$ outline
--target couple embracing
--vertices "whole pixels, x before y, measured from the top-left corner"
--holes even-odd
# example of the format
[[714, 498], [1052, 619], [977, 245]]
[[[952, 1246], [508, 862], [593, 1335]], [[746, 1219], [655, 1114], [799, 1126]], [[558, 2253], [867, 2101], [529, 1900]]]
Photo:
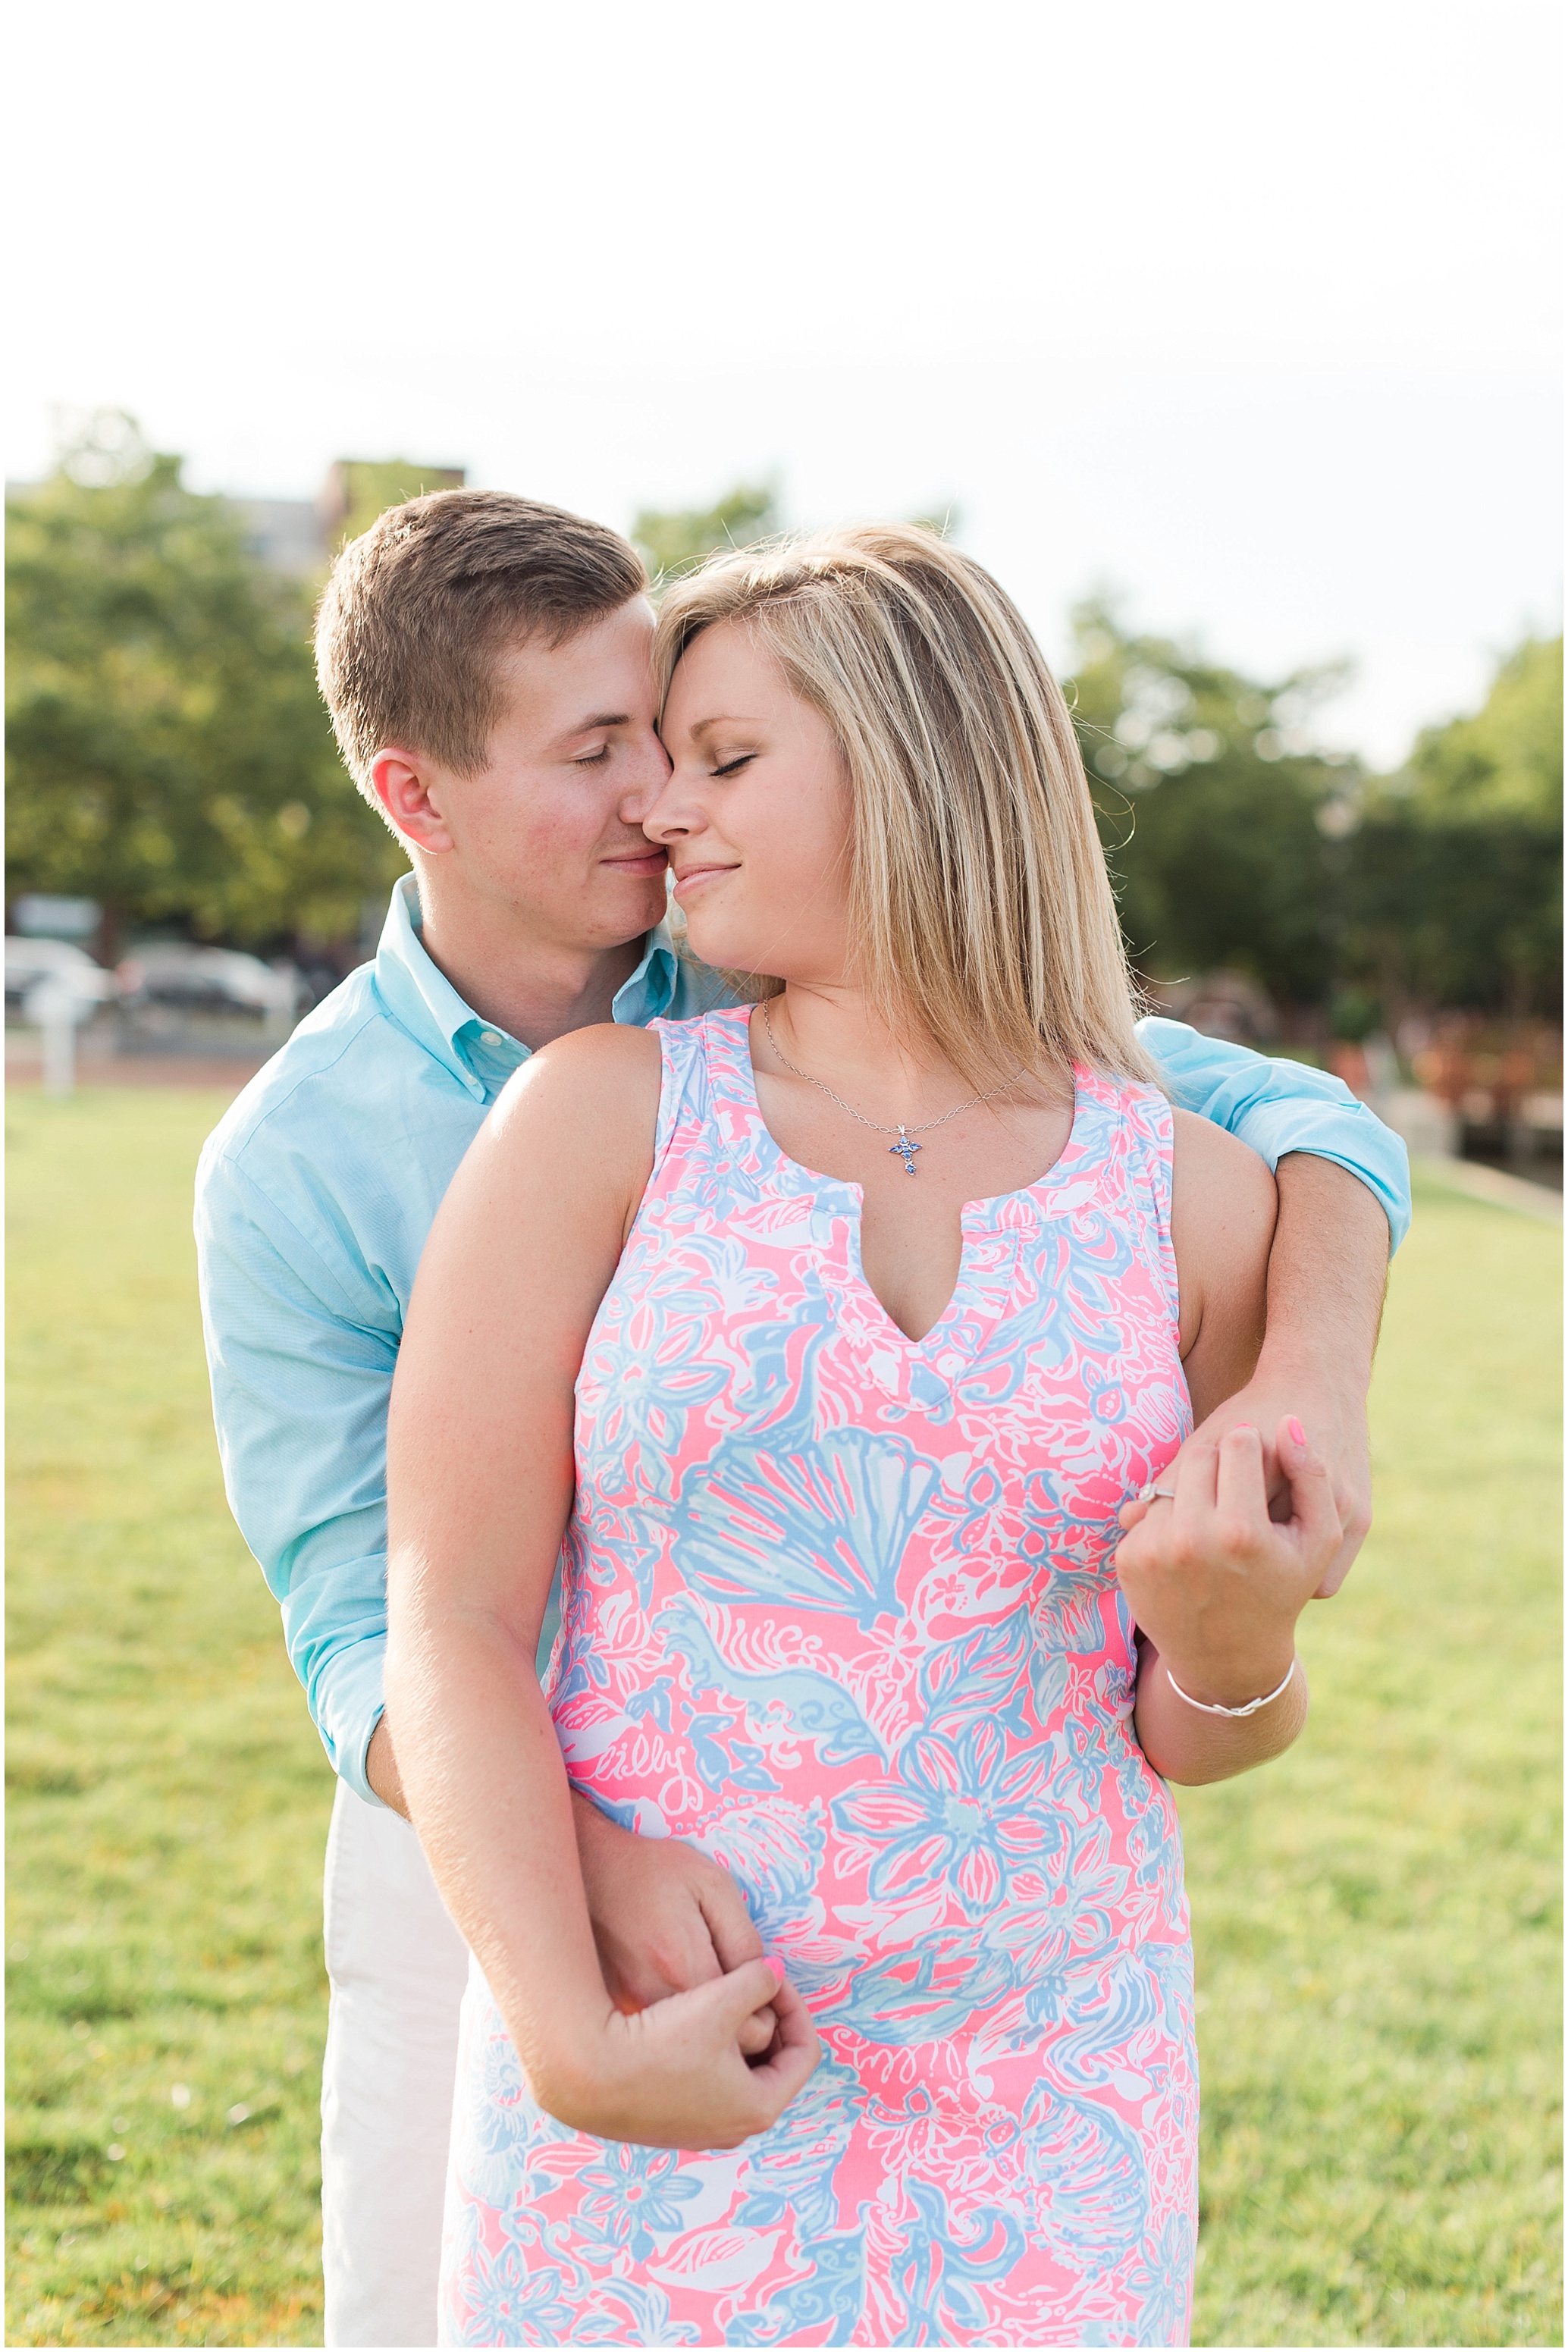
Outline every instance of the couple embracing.
[[377, 957], [313, 1014], [230, 1111], [203, 1157], [197, 1218], [216, 1414], [232, 1504], [282, 1604], [289, 1647], [341, 1783], [328, 1856], [329, 2040], [322, 2103], [329, 2343], [1173, 2344], [1186, 2341], [1195, 2236], [1197, 2096], [1190, 1944], [1171, 1781], [1224, 1779], [1279, 1752], [1306, 1718], [1296, 1619], [1342, 1578], [1366, 1525], [1364, 1398], [1388, 1250], [1408, 1212], [1401, 1147], [1334, 1083], [1158, 1021], [1138, 1021], [1071, 719], [1016, 608], [980, 566], [922, 530], [872, 526], [718, 558], [650, 607], [634, 552], [604, 529], [519, 499], [452, 491], [391, 511], [340, 558], [320, 616], [321, 678], [347, 763], [410, 852]]

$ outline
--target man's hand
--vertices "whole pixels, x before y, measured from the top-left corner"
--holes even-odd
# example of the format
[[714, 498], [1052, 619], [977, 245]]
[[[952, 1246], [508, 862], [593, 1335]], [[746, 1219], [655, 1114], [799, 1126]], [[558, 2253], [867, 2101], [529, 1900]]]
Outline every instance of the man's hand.
[[[578, 1849], [592, 1925], [607, 1990], [617, 2009], [632, 2014], [763, 1958], [763, 1945], [732, 1877], [697, 1849], [679, 1840], [644, 1838], [620, 1828], [582, 1795], [574, 1795]], [[772, 2009], [764, 2006], [745, 2016], [739, 2026], [742, 2050], [749, 2056], [759, 2056], [772, 2043], [777, 2021]]]
[[[573, 1791], [573, 1811], [587, 1905], [607, 1991], [616, 2009], [629, 2015], [763, 1958], [763, 1945], [736, 1885], [728, 1873], [695, 1848], [679, 1840], [642, 1838], [619, 1827], [580, 1792]], [[389, 1807], [407, 1818], [407, 1808], [384, 1713], [367, 1748], [366, 1772], [374, 1791]], [[778, 2021], [766, 2005], [746, 2018], [740, 2027], [742, 2048], [750, 2058], [770, 2048]]]
[[[1264, 1459], [1272, 1517], [1289, 1517], [1289, 1488], [1268, 1434], [1291, 1415], [1304, 1425], [1309, 1448], [1328, 1470], [1342, 1536], [1314, 1597], [1330, 1598], [1342, 1585], [1372, 1523], [1371, 1478], [1366, 1400], [1386, 1283], [1390, 1235], [1386, 1215], [1371, 1189], [1334, 1161], [1293, 1152], [1278, 1168], [1279, 1217], [1268, 1267], [1267, 1334], [1252, 1381], [1208, 1415], [1172, 1467], [1184, 1464], [1194, 1446], [1212, 1444], [1231, 1428], [1247, 1424], [1265, 1433]], [[1133, 1505], [1122, 1526], [1136, 1527], [1149, 1507]]]

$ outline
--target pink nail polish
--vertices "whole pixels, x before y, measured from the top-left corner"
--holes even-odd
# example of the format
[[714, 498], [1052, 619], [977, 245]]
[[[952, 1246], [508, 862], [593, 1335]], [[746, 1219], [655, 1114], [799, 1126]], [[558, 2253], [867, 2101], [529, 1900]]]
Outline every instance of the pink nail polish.
[[1290, 1416], [1287, 1424], [1289, 1432], [1294, 1442], [1304, 1447], [1307, 1442], [1305, 1430], [1300, 1420]]

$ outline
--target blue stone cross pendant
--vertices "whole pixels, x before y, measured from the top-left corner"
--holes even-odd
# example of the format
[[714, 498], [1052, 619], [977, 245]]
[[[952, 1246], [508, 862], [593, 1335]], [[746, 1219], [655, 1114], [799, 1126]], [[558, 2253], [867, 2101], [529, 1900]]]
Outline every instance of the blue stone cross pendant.
[[923, 1147], [910, 1139], [904, 1127], [900, 1124], [899, 1131], [899, 1140], [888, 1148], [890, 1153], [901, 1157], [906, 1173], [912, 1177], [917, 1173], [913, 1158]]

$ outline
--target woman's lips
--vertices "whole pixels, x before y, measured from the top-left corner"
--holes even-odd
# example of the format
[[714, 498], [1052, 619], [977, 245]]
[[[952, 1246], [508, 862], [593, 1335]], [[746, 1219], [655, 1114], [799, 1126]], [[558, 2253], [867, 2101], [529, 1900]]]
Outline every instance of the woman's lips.
[[714, 865], [689, 868], [677, 874], [674, 886], [676, 897], [679, 897], [689, 890], [706, 881], [737, 870], [735, 866], [727, 865]]

